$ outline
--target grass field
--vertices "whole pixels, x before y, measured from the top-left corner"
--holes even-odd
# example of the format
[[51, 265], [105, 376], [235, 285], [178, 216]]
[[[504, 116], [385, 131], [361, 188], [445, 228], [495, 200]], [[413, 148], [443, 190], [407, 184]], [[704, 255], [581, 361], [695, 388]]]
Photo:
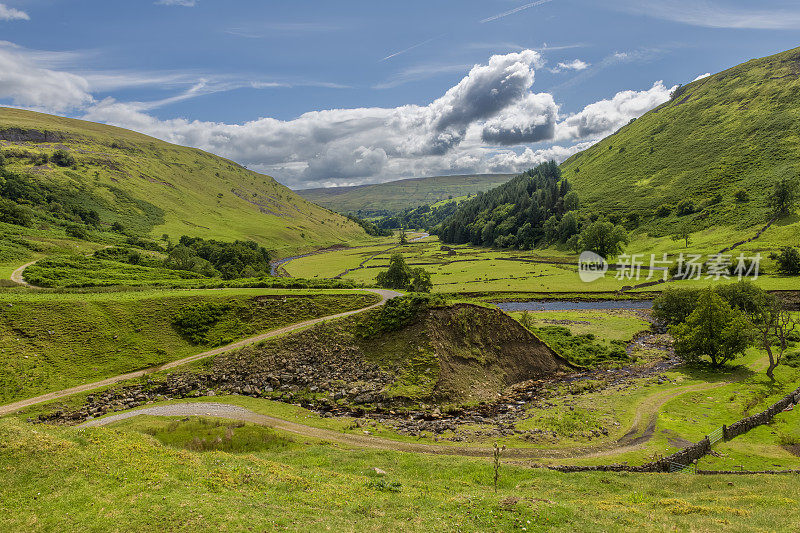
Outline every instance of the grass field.
[[[0, 404], [156, 365], [204, 351], [210, 346], [217, 346], [285, 325], [366, 306], [378, 300], [376, 295], [338, 291], [322, 294], [307, 291], [260, 289], [227, 289], [215, 291], [159, 291], [64, 294], [33, 292], [0, 294], [0, 398]], [[175, 327], [175, 317], [185, 308], [196, 308], [205, 304], [214, 304], [221, 314], [204, 324], [203, 342], [192, 342]]]
[[[36, 530], [59, 529], [108, 530], [124, 523], [127, 528], [142, 530], [270, 529], [360, 531], [367, 529], [547, 531], [713, 530], [742, 531], [762, 530], [791, 531], [800, 518], [795, 477], [777, 476], [748, 477], [722, 476], [599, 474], [565, 474], [503, 465], [496, 494], [492, 487], [492, 467], [488, 461], [362, 450], [348, 450], [307, 440], [290, 443], [285, 447], [244, 453], [206, 452], [198, 453], [160, 443], [157, 439], [162, 422], [134, 421], [113, 429], [36, 428], [13, 420], [0, 421], [0, 481], [5, 486], [0, 523], [4, 530]], [[376, 466], [388, 473], [379, 477], [371, 471]]]
[[[604, 278], [590, 283], [583, 283], [577, 274], [577, 255], [556, 249], [547, 249], [530, 251], [498, 250], [467, 245], [450, 246], [455, 254], [441, 250], [441, 243], [434, 236], [393, 249], [396, 243], [323, 253], [295, 259], [283, 266], [289, 274], [296, 277], [321, 278], [337, 276], [347, 269], [354, 269], [341, 278], [371, 285], [380, 271], [386, 268], [392, 253], [401, 253], [410, 265], [423, 267], [431, 273], [435, 292], [448, 293], [479, 292], [516, 292], [567, 293], [616, 291], [625, 286], [647, 281], [648, 272], [643, 269], [640, 279], [616, 279], [616, 263], [612, 262], [611, 269]], [[752, 235], [751, 231], [734, 234], [698, 237], [698, 244], [685, 251], [682, 243], [676, 243], [668, 238], [634, 241], [627, 253], [644, 254], [644, 266], [648, 266], [650, 254], [670, 253], [675, 260], [681, 252], [708, 254], [734, 242], [725, 239]], [[759, 252], [763, 255], [762, 274], [755, 283], [767, 289], [800, 289], [800, 277], [787, 277], [774, 274], [774, 266], [767, 256], [769, 252], [778, 248], [774, 234], [786, 230], [779, 228], [771, 229], [760, 239], [742, 247], [746, 257]], [[685, 286], [703, 286], [717, 282], [704, 276], [702, 279], [675, 282]], [[662, 284], [642, 290], [650, 291], [663, 289]], [[659, 279], [661, 273], [655, 273], [653, 279]], [[358, 266], [365, 261], [363, 268]]]

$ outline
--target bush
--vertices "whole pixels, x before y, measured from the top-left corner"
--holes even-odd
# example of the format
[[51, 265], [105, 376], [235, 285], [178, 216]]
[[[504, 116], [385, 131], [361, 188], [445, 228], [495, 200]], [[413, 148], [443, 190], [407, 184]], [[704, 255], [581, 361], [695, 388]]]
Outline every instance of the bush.
[[69, 167], [74, 166], [76, 162], [74, 157], [67, 151], [63, 149], [57, 149], [53, 154], [50, 159], [54, 163], [59, 166], [64, 167]]
[[669, 205], [664, 204], [664, 205], [659, 206], [656, 211], [656, 216], [661, 217], [659, 218], [664, 218], [670, 215], [672, 212], [673, 206]]
[[790, 367], [795, 368], [800, 368], [800, 352], [787, 352], [784, 356], [784, 361], [783, 359], [784, 364]]
[[750, 198], [749, 194], [746, 190], [742, 189], [738, 189], [734, 195], [734, 198], [737, 202], [742, 203], [748, 202]]
[[788, 275], [796, 275], [800, 274], [800, 253], [797, 248], [791, 247], [783, 247], [779, 253], [774, 253], [770, 254], [770, 258], [776, 261], [778, 265], [778, 271], [783, 274]]
[[81, 226], [77, 225], [69, 225], [65, 230], [67, 236], [72, 237], [77, 239], [86, 240], [88, 239], [88, 234], [85, 228]]
[[11, 200], [0, 199], [0, 221], [3, 222], [27, 227], [31, 225], [33, 220], [33, 213], [31, 209], [25, 206], [22, 206]]
[[689, 215], [694, 213], [696, 209], [694, 204], [690, 199], [685, 199], [678, 203], [676, 210], [676, 213], [680, 216], [684, 216]]
[[205, 344], [207, 341], [207, 336], [212, 327], [221, 319], [230, 308], [228, 304], [221, 304], [208, 302], [204, 302], [199, 304], [191, 306], [185, 306], [173, 316], [173, 326], [179, 334], [194, 344]]
[[701, 290], [697, 289], [675, 288], [667, 288], [653, 301], [652, 316], [656, 319], [670, 325], [682, 323], [695, 309]]
[[750, 315], [754, 314], [765, 308], [771, 304], [771, 296], [765, 291], [750, 281], [742, 281], [737, 283], [721, 285], [715, 288], [715, 291], [727, 301], [732, 307]]
[[412, 322], [418, 314], [430, 308], [445, 305], [445, 301], [441, 296], [417, 293], [394, 298], [386, 302], [376, 314], [369, 314], [358, 323], [356, 330], [356, 336], [363, 338], [369, 338], [381, 333], [398, 330]]

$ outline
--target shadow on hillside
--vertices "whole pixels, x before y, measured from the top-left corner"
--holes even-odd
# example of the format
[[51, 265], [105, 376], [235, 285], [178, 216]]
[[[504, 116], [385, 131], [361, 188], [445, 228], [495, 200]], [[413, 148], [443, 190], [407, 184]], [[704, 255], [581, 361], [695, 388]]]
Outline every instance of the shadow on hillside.
[[717, 383], [727, 381], [743, 381], [748, 380], [756, 376], [757, 372], [742, 364], [729, 364], [717, 369], [707, 362], [699, 362], [697, 363], [688, 363], [675, 368], [674, 371], [682, 374], [691, 379], [700, 380], [711, 383]]
[[778, 226], [785, 226], [800, 222], [800, 215], [796, 214], [792, 214], [780, 218], [773, 223], [773, 225]]

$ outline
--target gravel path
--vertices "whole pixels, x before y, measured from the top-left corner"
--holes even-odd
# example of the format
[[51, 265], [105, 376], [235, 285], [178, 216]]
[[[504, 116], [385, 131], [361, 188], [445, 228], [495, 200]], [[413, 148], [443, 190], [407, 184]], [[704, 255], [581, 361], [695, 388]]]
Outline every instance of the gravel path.
[[26, 286], [31, 286], [24, 278], [23, 274], [25, 269], [30, 266], [37, 262], [39, 260], [35, 260], [25, 264], [14, 270], [10, 277], [11, 280], [21, 285]]
[[170, 362], [157, 367], [136, 371], [58, 391], [0, 406], [0, 416], [10, 414], [33, 405], [53, 400], [107, 386], [126, 380], [138, 378], [151, 373], [171, 369], [185, 364], [233, 350], [271, 338], [279, 336], [323, 322], [363, 312], [383, 305], [387, 301], [402, 294], [398, 292], [384, 289], [353, 289], [374, 293], [381, 297], [380, 302], [364, 308], [313, 319], [287, 326], [194, 355]]
[[[346, 445], [352, 447], [418, 453], [472, 457], [492, 457], [493, 448], [445, 444], [437, 445], [396, 440], [373, 436], [345, 433], [327, 429], [322, 429], [261, 414], [235, 405], [207, 402], [190, 402], [148, 407], [91, 420], [80, 424], [78, 428], [99, 427], [140, 415], [172, 417], [181, 416], [207, 416], [253, 423], [298, 435]], [[725, 384], [703, 384], [681, 387], [673, 391], [662, 391], [644, 400], [638, 408], [631, 429], [616, 442], [559, 449], [509, 448], [502, 455], [509, 459], [533, 459], [550, 458], [557, 459], [612, 456], [641, 448], [653, 435], [658, 412], [665, 403], [683, 394], [711, 389]], [[642, 422], [645, 418], [649, 422], [640, 436], [635, 437], [642, 429]]]

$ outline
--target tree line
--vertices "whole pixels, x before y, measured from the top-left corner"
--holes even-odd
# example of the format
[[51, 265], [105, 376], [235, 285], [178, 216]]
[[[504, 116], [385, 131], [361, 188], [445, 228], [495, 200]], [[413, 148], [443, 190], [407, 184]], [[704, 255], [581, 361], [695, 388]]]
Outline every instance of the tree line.
[[718, 368], [740, 357], [748, 347], [755, 346], [766, 351], [768, 359], [767, 376], [774, 381], [774, 370], [783, 363], [800, 364], [800, 356], [788, 350], [800, 340], [800, 325], [797, 318], [778, 297], [765, 291], [748, 281], [702, 289], [680, 288], [669, 288], [653, 301], [653, 317], [666, 324], [675, 340], [675, 353], [688, 362], [710, 361], [711, 365]]
[[474, 198], [461, 203], [456, 211], [433, 230], [443, 242], [457, 244], [470, 243], [476, 245], [528, 249], [550, 241], [566, 241], [578, 233], [578, 218], [573, 212], [579, 208], [578, 194], [571, 190], [570, 182], [563, 178], [558, 166], [553, 160], [540, 165], [485, 193], [480, 193]]

